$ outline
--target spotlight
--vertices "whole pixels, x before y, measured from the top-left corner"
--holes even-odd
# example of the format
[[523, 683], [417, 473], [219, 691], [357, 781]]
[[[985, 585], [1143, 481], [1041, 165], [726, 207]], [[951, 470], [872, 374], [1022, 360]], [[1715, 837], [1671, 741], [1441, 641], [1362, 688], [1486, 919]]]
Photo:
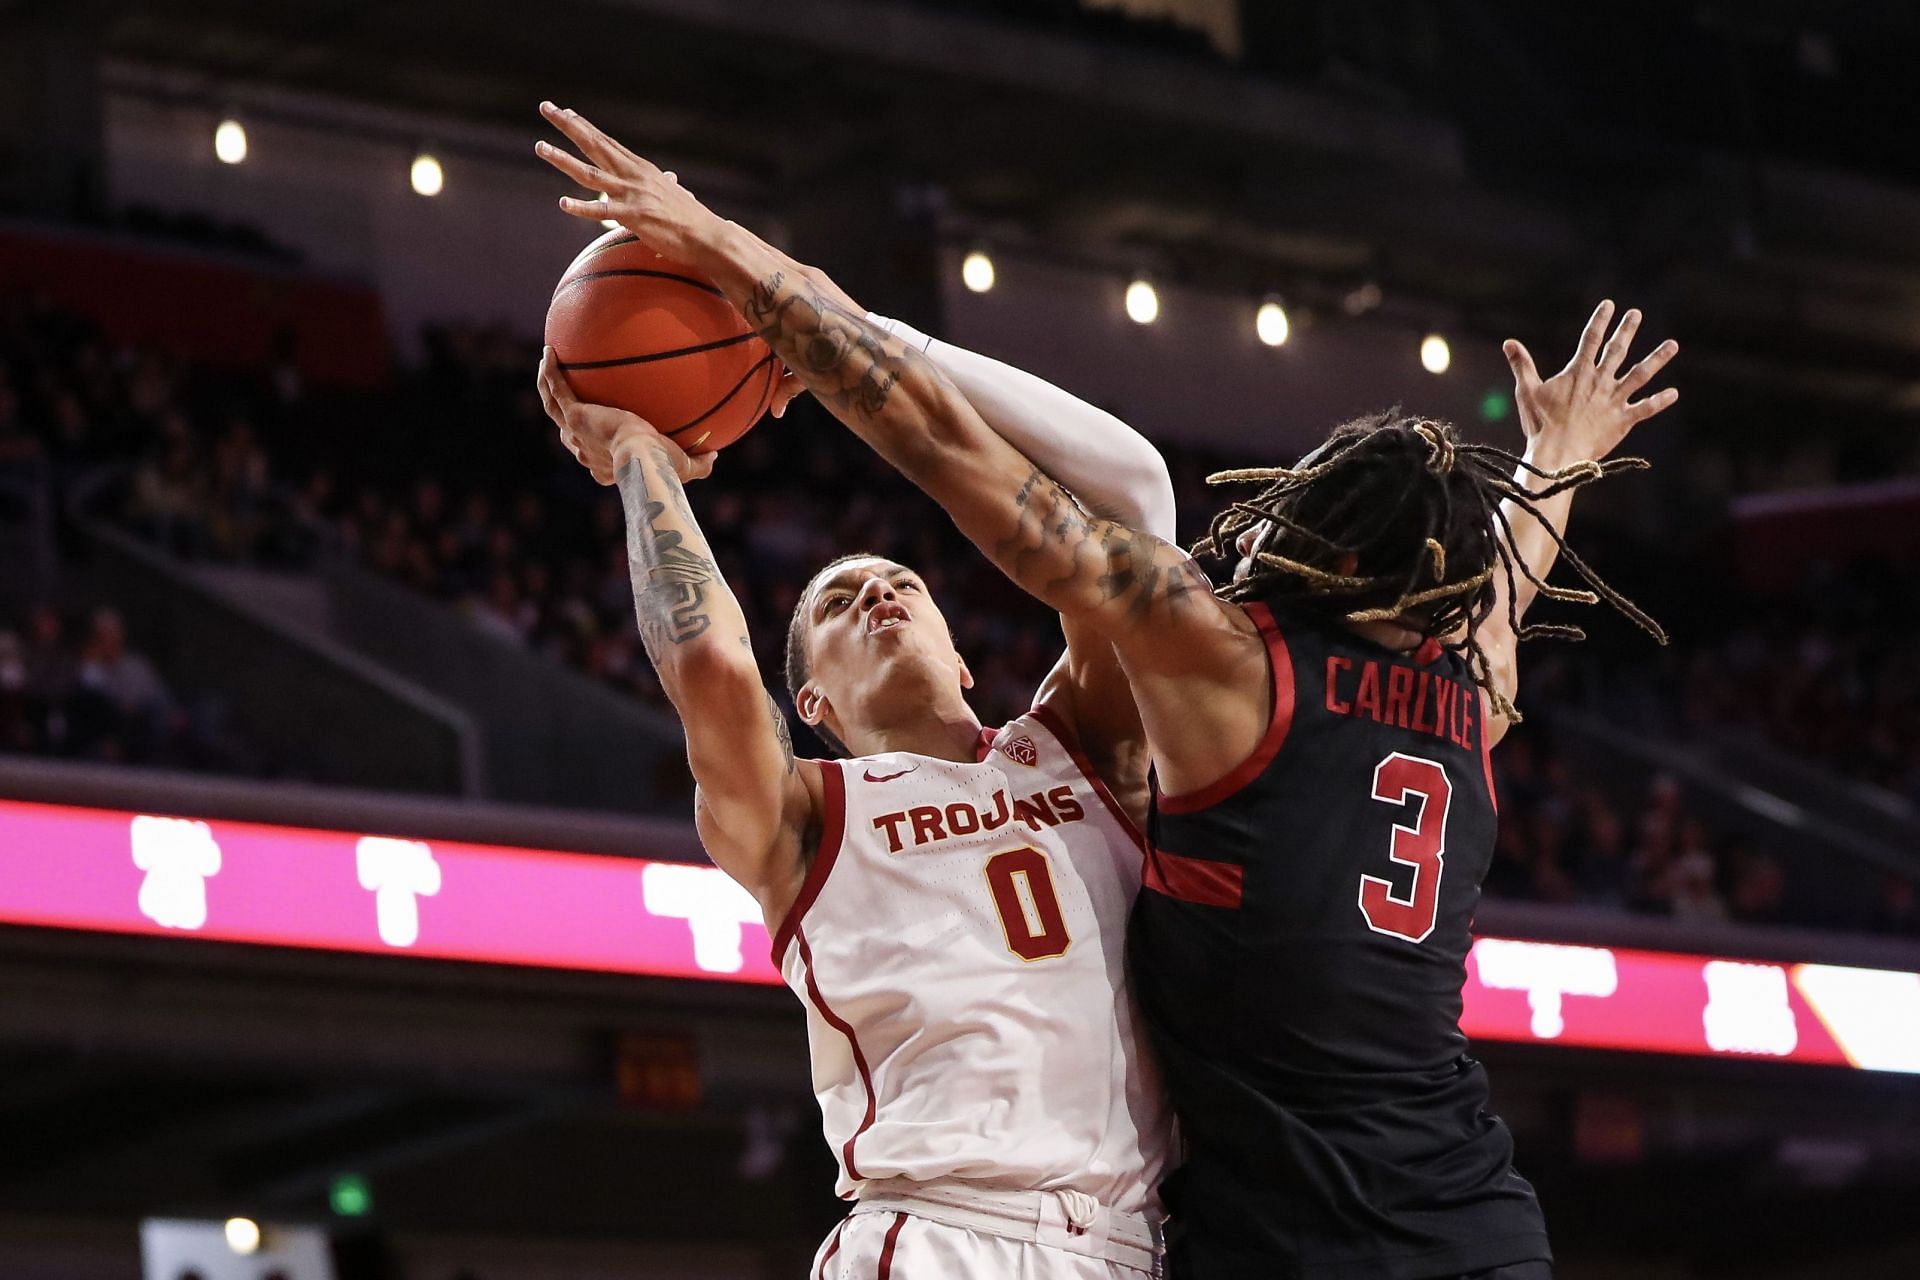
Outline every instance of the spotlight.
[[235, 1217], [227, 1220], [224, 1226], [225, 1239], [230, 1249], [237, 1255], [248, 1256], [257, 1252], [261, 1243], [261, 1229], [255, 1221], [244, 1217]]
[[985, 251], [975, 250], [965, 255], [961, 267], [962, 281], [966, 288], [975, 293], [984, 293], [992, 289], [996, 280], [995, 268], [992, 260]]
[[1144, 325], [1154, 323], [1159, 313], [1159, 302], [1155, 288], [1145, 278], [1137, 278], [1128, 285], [1125, 296], [1125, 305], [1128, 316], [1136, 323]]
[[1445, 373], [1450, 366], [1451, 358], [1450, 345], [1444, 337], [1438, 334], [1430, 334], [1423, 339], [1420, 349], [1420, 357], [1423, 367], [1429, 372], [1437, 375]]
[[244, 126], [234, 118], [222, 119], [215, 129], [213, 139], [214, 151], [218, 160], [228, 165], [238, 165], [246, 159], [248, 152], [248, 139]]
[[440, 193], [444, 186], [444, 172], [440, 163], [433, 155], [423, 152], [413, 160], [410, 171], [411, 188], [421, 196], [431, 197]]
[[1290, 335], [1290, 322], [1284, 307], [1276, 300], [1268, 300], [1260, 306], [1256, 314], [1256, 334], [1261, 342], [1271, 347], [1278, 347], [1285, 344]]

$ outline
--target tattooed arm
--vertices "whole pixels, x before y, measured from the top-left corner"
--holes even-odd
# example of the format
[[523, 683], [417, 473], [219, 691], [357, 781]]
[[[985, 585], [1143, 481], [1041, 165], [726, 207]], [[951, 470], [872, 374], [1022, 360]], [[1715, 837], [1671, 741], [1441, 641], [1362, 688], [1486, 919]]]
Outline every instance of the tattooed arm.
[[1245, 611], [1214, 597], [1209, 580], [1183, 551], [1152, 535], [1087, 513], [1073, 497], [985, 423], [964, 396], [921, 352], [835, 301], [753, 235], [714, 215], [674, 180], [573, 113], [545, 104], [542, 114], [583, 150], [586, 161], [542, 143], [540, 157], [605, 200], [562, 199], [561, 209], [581, 218], [615, 218], [645, 242], [710, 277], [817, 399], [899, 471], [943, 506], [964, 534], [1020, 586], [1062, 614], [1111, 640], [1135, 692], [1162, 785], [1175, 792], [1206, 785], [1259, 742], [1271, 705], [1265, 648]]
[[542, 397], [567, 446], [598, 477], [616, 483], [625, 512], [628, 556], [639, 634], [664, 689], [681, 717], [696, 794], [696, 820], [703, 844], [715, 863], [757, 896], [771, 929], [777, 926], [798, 892], [820, 792], [817, 765], [796, 761], [785, 716], [761, 683], [741, 607], [722, 578], [686, 499], [684, 481], [707, 470], [631, 413], [577, 401], [549, 350], [539, 373]]

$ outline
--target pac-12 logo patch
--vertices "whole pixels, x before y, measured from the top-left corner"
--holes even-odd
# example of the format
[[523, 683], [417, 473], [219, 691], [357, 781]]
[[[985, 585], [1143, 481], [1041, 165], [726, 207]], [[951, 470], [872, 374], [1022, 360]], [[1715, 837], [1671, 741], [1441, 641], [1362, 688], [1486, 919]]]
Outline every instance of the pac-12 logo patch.
[[1008, 740], [1004, 740], [996, 744], [1003, 754], [1021, 765], [1034, 766], [1038, 764], [1038, 752], [1035, 743], [1029, 736], [1023, 734]]

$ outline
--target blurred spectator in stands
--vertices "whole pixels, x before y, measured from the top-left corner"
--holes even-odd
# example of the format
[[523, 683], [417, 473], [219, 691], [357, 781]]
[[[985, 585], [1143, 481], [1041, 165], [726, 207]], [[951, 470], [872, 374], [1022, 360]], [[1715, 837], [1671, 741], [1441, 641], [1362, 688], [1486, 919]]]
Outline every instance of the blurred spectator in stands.
[[26, 676], [24, 689], [28, 712], [33, 718], [36, 744], [56, 752], [64, 748], [68, 734], [67, 714], [77, 687], [78, 665], [65, 643], [65, 625], [59, 613], [50, 604], [35, 604], [28, 613], [24, 658]]
[[178, 413], [168, 413], [160, 425], [158, 443], [135, 469], [129, 515], [136, 529], [174, 554], [196, 558], [207, 550], [210, 508], [207, 478], [192, 433]]
[[27, 671], [24, 648], [20, 636], [12, 630], [0, 630], [0, 752], [24, 752], [33, 749], [35, 742], [33, 719], [27, 700]]
[[1582, 791], [1579, 806], [1580, 820], [1585, 833], [1584, 847], [1576, 871], [1578, 896], [1582, 901], [1618, 909], [1627, 905], [1631, 881], [1631, 871], [1627, 841], [1627, 825], [1599, 787], [1588, 787]]
[[272, 473], [268, 457], [259, 444], [253, 424], [245, 418], [236, 418], [215, 447], [209, 508], [210, 542], [213, 554], [227, 560], [253, 561], [257, 556], [271, 497]]
[[1666, 869], [1658, 890], [1664, 898], [1666, 913], [1681, 920], [1725, 920], [1729, 912], [1716, 886], [1716, 864], [1701, 824], [1691, 818], [1681, 824], [1678, 852]]
[[81, 655], [78, 680], [80, 688], [104, 705], [90, 709], [93, 733], [84, 736], [85, 745], [110, 758], [146, 759], [170, 736], [177, 703], [148, 656], [127, 646], [123, 618], [109, 607], [95, 610]]

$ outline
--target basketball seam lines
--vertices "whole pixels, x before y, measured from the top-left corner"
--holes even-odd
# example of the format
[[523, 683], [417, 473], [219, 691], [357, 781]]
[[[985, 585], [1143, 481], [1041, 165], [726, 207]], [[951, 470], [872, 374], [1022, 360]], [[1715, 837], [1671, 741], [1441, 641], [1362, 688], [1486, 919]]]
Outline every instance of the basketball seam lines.
[[721, 290], [706, 281], [678, 273], [648, 269], [630, 268], [611, 268], [606, 270], [583, 273], [563, 281], [555, 290], [555, 296], [573, 286], [591, 280], [621, 276], [647, 277], [675, 281], [711, 294], [717, 297], [725, 297]]
[[750, 330], [737, 335], [709, 342], [661, 352], [604, 360], [576, 362], [560, 361], [560, 368], [566, 371], [589, 370], [662, 361], [686, 355], [697, 354], [730, 346], [757, 339], [759, 335]]
[[747, 370], [740, 380], [708, 409], [687, 423], [666, 433], [670, 436], [676, 436], [690, 430], [714, 415], [738, 394], [753, 376], [772, 362], [775, 358], [770, 354]]

